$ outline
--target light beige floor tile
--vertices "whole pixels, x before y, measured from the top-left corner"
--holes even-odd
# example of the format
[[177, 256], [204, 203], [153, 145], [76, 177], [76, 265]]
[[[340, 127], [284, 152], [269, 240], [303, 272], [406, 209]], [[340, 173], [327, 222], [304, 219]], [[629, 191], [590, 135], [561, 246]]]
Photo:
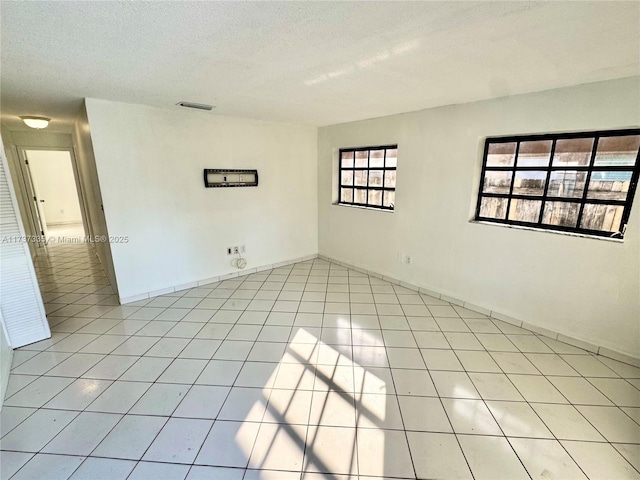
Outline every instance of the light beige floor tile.
[[632, 420], [621, 410], [617, 407], [589, 406], [577, 406], [578, 411], [610, 442], [623, 443], [636, 443], [640, 444], [640, 426]]
[[102, 440], [121, 419], [122, 415], [88, 412], [82, 412], [50, 442], [40, 452], [47, 453], [73, 455], [89, 455]]
[[136, 462], [125, 460], [120, 460], [97, 458], [87, 458], [77, 470], [73, 474], [70, 478], [76, 480], [104, 480], [102, 479], [117, 480], [127, 478], [135, 466]]
[[429, 372], [425, 370], [397, 369], [392, 369], [392, 374], [397, 394], [402, 395], [433, 396], [437, 396], [437, 393]]
[[130, 415], [125, 415], [122, 419], [109, 434], [105, 437], [92, 454], [95, 456], [136, 460], [140, 459], [168, 420], [169, 419], [165, 417]]
[[360, 475], [366, 475], [382, 477], [395, 477], [410, 478], [414, 476], [410, 453], [405, 434], [401, 431], [374, 429], [358, 429], [357, 436], [357, 444], [359, 468]]
[[510, 438], [509, 441], [532, 478], [537, 479], [549, 478], [566, 479], [588, 479], [579, 467], [569, 455], [558, 441], [553, 440], [522, 438]]
[[453, 430], [441, 402], [439, 398], [427, 397], [398, 396], [403, 423], [406, 430], [430, 432], [435, 432], [452, 433]]
[[489, 410], [484, 402], [480, 400], [462, 399], [441, 399], [449, 419], [453, 427], [454, 432], [458, 434], [465, 433], [470, 434], [493, 435], [501, 435], [502, 431], [494, 419]]
[[78, 412], [73, 411], [51, 410], [42, 409], [37, 411], [3, 437], [1, 441], [1, 446], [3, 450], [19, 451], [26, 452], [38, 452], [77, 416]]
[[538, 375], [514, 375], [507, 375], [523, 397], [529, 402], [554, 403], [569, 403], [566, 399], [544, 376]]
[[640, 444], [612, 444], [617, 451], [637, 470], [640, 471]]
[[630, 407], [640, 407], [640, 391], [635, 387], [625, 380], [621, 379], [601, 378], [592, 378], [588, 380], [610, 400], [619, 406]]
[[511, 437], [553, 438], [553, 435], [537, 415], [535, 411], [526, 403], [522, 402], [487, 401], [486, 404], [506, 436]]
[[302, 469], [307, 426], [297, 425], [285, 425], [262, 423], [260, 427], [251, 455], [249, 462], [249, 466], [253, 468], [292, 471], [301, 471]]
[[557, 377], [548, 377], [548, 379], [572, 404], [577, 405], [583, 404], [586, 405], [612, 405], [611, 401], [588, 381], [582, 377]]
[[564, 447], [589, 478], [602, 479], [613, 479], [622, 480], [633, 479], [635, 480], [640, 479], [640, 475], [625, 458], [608, 443], [581, 442], [571, 441], [561, 441]]
[[507, 441], [504, 437], [494, 437], [474, 435], [458, 435], [458, 439], [475, 479], [478, 480], [486, 479], [490, 480], [497, 479], [528, 479], [529, 476], [516, 455]]
[[[0, 454], [0, 476], [7, 479], [10, 478], [28, 462], [33, 457], [32, 453], [1, 451]], [[50, 474], [54, 468], [49, 464], [49, 470]], [[78, 458], [77, 462], [78, 466], [82, 459], [82, 458]], [[41, 476], [45, 474], [37, 474]]]
[[[59, 478], [64, 479], [69, 478], [83, 461], [84, 457], [76, 457], [59, 455], [37, 454], [27, 463], [20, 470], [12, 479], [21, 480], [44, 478]], [[3, 452], [3, 463], [2, 467], [4, 470], [4, 454], [9, 452]]]
[[570, 376], [580, 376], [569, 364], [565, 362], [563, 358], [555, 354], [533, 353], [527, 353], [525, 355], [543, 375]]
[[393, 395], [361, 394], [356, 400], [355, 405], [357, 426], [363, 428], [390, 429], [403, 430], [403, 425], [402, 418], [398, 404], [397, 396]]
[[437, 391], [440, 397], [479, 399], [481, 398], [475, 387], [466, 372], [442, 372], [434, 371], [430, 373]]
[[576, 408], [570, 405], [540, 404], [531, 404], [532, 407], [551, 431], [558, 439], [565, 440], [604, 441], [602, 436], [580, 413]]
[[250, 456], [260, 427], [260, 423], [240, 422], [216, 421], [210, 431], [196, 459], [196, 463], [204, 465], [212, 465], [234, 467], [246, 467], [249, 461]]
[[483, 399], [488, 400], [523, 401], [524, 399], [513, 385], [506, 375], [498, 373], [468, 373], [471, 380]]
[[210, 430], [213, 422], [209, 420], [179, 419], [177, 418], [168, 421], [144, 455], [143, 459], [150, 461], [162, 461], [167, 459], [171, 459], [172, 463], [184, 463], [191, 464], [195, 459], [199, 450]]
[[409, 444], [416, 472], [419, 478], [435, 478], [468, 479], [473, 478], [455, 435], [439, 433], [407, 432]]
[[358, 469], [356, 439], [356, 429], [326, 426], [313, 426], [308, 428], [304, 460], [304, 470], [310, 472], [323, 472], [330, 475], [339, 474], [357, 474]]

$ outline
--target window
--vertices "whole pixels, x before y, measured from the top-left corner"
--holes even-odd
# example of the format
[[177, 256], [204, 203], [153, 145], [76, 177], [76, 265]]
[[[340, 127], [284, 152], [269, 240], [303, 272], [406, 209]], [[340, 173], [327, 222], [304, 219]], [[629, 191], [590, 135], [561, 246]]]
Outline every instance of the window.
[[640, 171], [639, 163], [640, 129], [488, 138], [485, 143], [481, 181], [476, 212], [476, 220], [618, 238], [623, 237]]
[[394, 211], [395, 201], [396, 173], [397, 165], [397, 145], [388, 145], [386, 146], [341, 149], [339, 153], [339, 168], [338, 177], [339, 195], [338, 204], [343, 205], [357, 206], [388, 210]]

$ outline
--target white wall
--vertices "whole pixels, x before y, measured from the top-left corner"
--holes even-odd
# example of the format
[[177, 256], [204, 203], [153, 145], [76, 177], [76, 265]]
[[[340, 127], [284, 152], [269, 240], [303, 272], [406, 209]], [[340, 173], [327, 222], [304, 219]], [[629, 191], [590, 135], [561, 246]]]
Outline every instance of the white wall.
[[43, 206], [47, 225], [59, 224], [82, 223], [82, 217], [74, 173], [70, 153], [66, 151], [40, 150], [27, 150], [26, 154], [29, 161], [29, 168], [40, 199], [45, 201]]
[[71, 134], [50, 132], [39, 130], [34, 130], [30, 129], [29, 131], [12, 131], [11, 133], [14, 144], [20, 147], [27, 148], [31, 147], [36, 148], [49, 148], [54, 149], [71, 148], [73, 145]]
[[[74, 130], [72, 135], [79, 180], [78, 184], [84, 198], [86, 219], [85, 224], [89, 235], [94, 238], [101, 236], [109, 237], [104, 214], [102, 196], [98, 179], [91, 135], [85, 105], [83, 104], [74, 123]], [[117, 286], [110, 245], [107, 241], [93, 243], [96, 253], [102, 264], [112, 286], [117, 294]]]
[[[630, 127], [640, 124], [640, 78], [617, 80], [469, 104], [457, 105], [323, 128], [319, 129], [319, 250], [322, 254], [384, 274], [562, 333], [640, 358], [640, 193], [636, 197], [624, 243], [470, 223], [475, 207], [482, 157], [481, 150], [485, 136]], [[396, 212], [390, 213], [332, 205], [338, 148], [384, 144], [399, 143]], [[413, 264], [409, 266], [397, 262], [398, 252], [413, 255]]]
[[[87, 98], [86, 104], [109, 235], [129, 237], [129, 243], [111, 245], [120, 298], [126, 298], [234, 272], [225, 247], [246, 244], [247, 269], [293, 259], [317, 253], [317, 128], [220, 116], [213, 113], [174, 108], [164, 109]], [[242, 188], [204, 188], [202, 170], [206, 168], [234, 168], [259, 169], [259, 186]]]

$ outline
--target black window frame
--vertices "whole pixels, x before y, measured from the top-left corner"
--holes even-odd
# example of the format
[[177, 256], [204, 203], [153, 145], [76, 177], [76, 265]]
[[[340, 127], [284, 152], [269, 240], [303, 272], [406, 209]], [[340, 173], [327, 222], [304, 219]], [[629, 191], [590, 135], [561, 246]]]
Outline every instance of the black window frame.
[[[594, 165], [600, 137], [640, 135], [640, 128], [630, 128], [628, 129], [603, 130], [576, 132], [486, 137], [484, 147], [483, 160], [478, 192], [475, 216], [475, 221], [488, 222], [497, 224], [527, 227], [539, 230], [564, 232], [608, 238], [623, 239], [640, 175], [640, 148], [636, 156], [635, 165], [620, 166]], [[633, 171], [626, 200], [616, 200], [587, 198], [591, 174], [595, 171]], [[584, 207], [588, 204], [619, 205], [624, 207], [619, 232], [612, 232], [580, 228]], [[570, 165], [552, 165], [557, 141], [567, 139], [582, 139], [595, 139], [587, 166]], [[547, 195], [552, 171], [586, 171], [585, 185], [581, 197], [561, 197]], [[517, 166], [520, 142], [552, 140], [548, 166]], [[579, 211], [575, 227], [552, 225], [542, 223], [546, 202], [579, 203]], [[513, 194], [516, 171], [546, 171], [543, 195], [531, 195]], [[512, 199], [541, 200], [540, 210], [537, 222], [526, 222], [509, 219], [509, 210]], [[513, 166], [487, 166], [488, 151], [491, 144], [508, 143], [516, 143]], [[483, 192], [486, 171], [512, 171], [508, 194]], [[505, 218], [501, 219], [480, 216], [482, 197], [507, 198]]]
[[[392, 167], [387, 167], [386, 151], [394, 149], [398, 150], [398, 144], [383, 145], [362, 147], [343, 148], [339, 149], [338, 164], [338, 198], [337, 205], [366, 208], [395, 212], [395, 202], [390, 206], [384, 206], [384, 193], [388, 191], [396, 192], [396, 187], [384, 187], [385, 171], [397, 171], [397, 156], [396, 159], [396, 166]], [[371, 151], [381, 150], [384, 151], [384, 159], [382, 167], [370, 167]], [[383, 179], [381, 187], [373, 186], [369, 186], [369, 172], [370, 170], [383, 171]], [[367, 150], [367, 167], [355, 167], [355, 161], [356, 152], [362, 152]], [[355, 171], [367, 171], [367, 186], [355, 186]], [[381, 205], [370, 204], [368, 190], [380, 190], [382, 193]], [[354, 156], [353, 167], [343, 167], [342, 157], [345, 152], [353, 152]], [[342, 185], [342, 171], [349, 171], [353, 172], [353, 185]], [[365, 203], [359, 203], [355, 202], [355, 190], [365, 190], [367, 193]], [[352, 202], [346, 202], [342, 201], [342, 188], [347, 188], [353, 190]]]

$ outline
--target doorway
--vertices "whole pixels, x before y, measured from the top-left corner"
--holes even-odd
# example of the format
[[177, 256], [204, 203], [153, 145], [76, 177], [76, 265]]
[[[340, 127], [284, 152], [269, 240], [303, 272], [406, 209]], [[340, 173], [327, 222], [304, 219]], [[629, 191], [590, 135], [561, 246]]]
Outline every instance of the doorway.
[[23, 149], [23, 153], [25, 161], [27, 182], [32, 191], [34, 219], [38, 228], [46, 238], [48, 242], [78, 242], [83, 241], [85, 234], [85, 228], [82, 209], [73, 159], [70, 150]]

